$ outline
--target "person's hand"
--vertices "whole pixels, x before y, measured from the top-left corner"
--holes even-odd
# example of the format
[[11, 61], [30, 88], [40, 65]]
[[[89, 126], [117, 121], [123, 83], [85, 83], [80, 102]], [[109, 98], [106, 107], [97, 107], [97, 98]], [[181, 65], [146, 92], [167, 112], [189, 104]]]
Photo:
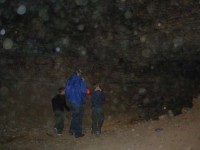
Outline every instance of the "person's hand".
[[102, 91], [100, 87], [96, 87], [95, 90], [96, 91]]
[[87, 89], [86, 94], [90, 95], [91, 94], [91, 90], [89, 89]]

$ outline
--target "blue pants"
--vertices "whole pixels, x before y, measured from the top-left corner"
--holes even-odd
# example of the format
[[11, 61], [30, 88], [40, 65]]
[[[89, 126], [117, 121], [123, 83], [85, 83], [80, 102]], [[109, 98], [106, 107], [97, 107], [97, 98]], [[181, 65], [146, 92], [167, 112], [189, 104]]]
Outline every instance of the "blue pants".
[[60, 111], [55, 111], [55, 124], [54, 128], [58, 129], [57, 130], [57, 133], [60, 134], [63, 132], [64, 126], [64, 112]]
[[84, 105], [78, 105], [70, 104], [72, 114], [72, 118], [70, 128], [70, 132], [74, 133], [76, 137], [77, 136], [80, 136], [82, 133], [82, 121], [84, 109]]
[[92, 133], [97, 133], [97, 132], [101, 133], [101, 129], [104, 121], [104, 113], [102, 108], [92, 108]]

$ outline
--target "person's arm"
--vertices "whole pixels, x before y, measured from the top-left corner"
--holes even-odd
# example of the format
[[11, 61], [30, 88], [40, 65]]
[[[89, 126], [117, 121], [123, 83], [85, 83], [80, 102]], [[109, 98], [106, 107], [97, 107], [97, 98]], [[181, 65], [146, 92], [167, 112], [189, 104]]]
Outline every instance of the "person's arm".
[[63, 96], [63, 101], [64, 107], [69, 113], [70, 109], [67, 104], [66, 102], [66, 98], [67, 97]]
[[105, 96], [103, 92], [101, 92], [101, 98], [104, 105], [105, 100]]
[[87, 88], [86, 84], [84, 80], [82, 80], [81, 83], [81, 93], [86, 94], [87, 92]]
[[53, 113], [55, 110], [55, 104], [56, 106], [55, 102], [55, 98], [53, 98], [52, 101], [52, 105]]
[[70, 109], [66, 103], [65, 101], [65, 108], [69, 113], [70, 111]]
[[94, 105], [95, 97], [95, 91], [93, 91], [91, 95], [91, 99], [90, 97], [91, 101], [91, 107], [95, 106]]

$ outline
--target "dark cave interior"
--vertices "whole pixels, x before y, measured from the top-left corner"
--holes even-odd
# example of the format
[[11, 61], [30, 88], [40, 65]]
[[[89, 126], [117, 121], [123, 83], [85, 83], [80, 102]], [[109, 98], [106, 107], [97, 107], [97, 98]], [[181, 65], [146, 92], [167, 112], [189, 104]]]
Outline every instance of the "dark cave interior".
[[[181, 114], [183, 108], [193, 106], [192, 100], [199, 95], [200, 73], [200, 5], [198, 0], [171, 0], [167, 1], [157, 0], [68, 0], [36, 0], [32, 1], [20, 0], [0, 0], [0, 42], [1, 46], [0, 51], [0, 120], [1, 124], [0, 133], [17, 126], [46, 126], [52, 115], [50, 99], [56, 94], [58, 87], [63, 86], [66, 80], [77, 67], [82, 69], [89, 88], [92, 88], [92, 84], [97, 81], [100, 81], [106, 95], [106, 115], [115, 118], [121, 115], [126, 116], [133, 122], [142, 120], [157, 119], [164, 114], [176, 115]], [[90, 98], [88, 95], [86, 107], [86, 115], [90, 113], [88, 110], [90, 107]], [[86, 122], [91, 118], [86, 118]]]

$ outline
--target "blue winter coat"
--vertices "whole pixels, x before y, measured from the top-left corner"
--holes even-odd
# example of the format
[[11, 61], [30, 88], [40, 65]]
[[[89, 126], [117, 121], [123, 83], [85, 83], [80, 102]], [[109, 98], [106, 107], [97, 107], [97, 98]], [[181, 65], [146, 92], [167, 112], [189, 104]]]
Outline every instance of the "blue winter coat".
[[86, 95], [87, 89], [85, 81], [81, 79], [81, 77], [75, 74], [73, 74], [67, 81], [65, 86], [65, 90], [66, 96], [69, 102], [70, 103], [76, 105], [80, 105], [85, 104], [86, 99]]

